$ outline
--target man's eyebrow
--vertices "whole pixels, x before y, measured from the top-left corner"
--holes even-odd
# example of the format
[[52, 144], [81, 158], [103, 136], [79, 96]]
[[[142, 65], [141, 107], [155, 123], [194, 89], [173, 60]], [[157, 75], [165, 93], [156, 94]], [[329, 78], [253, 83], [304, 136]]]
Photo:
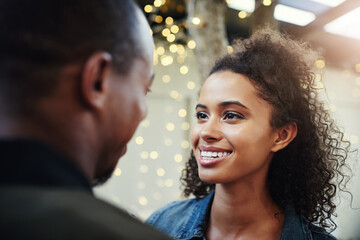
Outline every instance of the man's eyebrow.
[[201, 104], [197, 104], [195, 108], [195, 109], [200, 108], [208, 109], [207, 108], [205, 105]]
[[236, 105], [237, 105], [243, 108], [248, 109], [248, 107], [247, 107], [238, 101], [225, 101], [219, 104], [221, 106]]

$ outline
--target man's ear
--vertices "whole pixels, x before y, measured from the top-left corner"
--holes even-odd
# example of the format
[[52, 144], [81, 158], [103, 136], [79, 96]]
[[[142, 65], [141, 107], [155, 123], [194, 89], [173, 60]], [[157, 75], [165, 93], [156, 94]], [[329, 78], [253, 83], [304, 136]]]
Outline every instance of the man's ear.
[[81, 91], [85, 104], [91, 108], [97, 108], [101, 107], [104, 103], [105, 98], [107, 89], [107, 78], [109, 74], [110, 67], [112, 59], [111, 54], [104, 52], [96, 52], [89, 57], [86, 61], [84, 65], [82, 73], [81, 86]]
[[277, 135], [273, 146], [271, 150], [274, 152], [276, 152], [284, 148], [296, 137], [297, 133], [297, 124], [295, 123], [291, 123], [280, 128], [276, 131], [277, 133]]

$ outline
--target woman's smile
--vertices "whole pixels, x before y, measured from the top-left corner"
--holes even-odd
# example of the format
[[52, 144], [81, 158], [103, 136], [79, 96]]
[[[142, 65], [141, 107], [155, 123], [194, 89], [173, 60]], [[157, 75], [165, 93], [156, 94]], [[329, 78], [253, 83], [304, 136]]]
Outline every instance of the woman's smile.
[[226, 159], [232, 152], [231, 150], [228, 150], [220, 148], [215, 147], [201, 146], [197, 154], [199, 155], [198, 160], [199, 158], [199, 164], [203, 166], [204, 167], [210, 167]]

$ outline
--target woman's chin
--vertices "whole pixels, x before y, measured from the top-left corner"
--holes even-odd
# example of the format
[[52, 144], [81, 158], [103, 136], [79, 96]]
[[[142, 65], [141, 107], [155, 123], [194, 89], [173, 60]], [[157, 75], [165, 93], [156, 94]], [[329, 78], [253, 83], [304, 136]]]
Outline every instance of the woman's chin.
[[204, 182], [212, 184], [220, 183], [221, 182], [219, 178], [213, 174], [205, 173], [200, 173], [199, 171], [199, 178]]

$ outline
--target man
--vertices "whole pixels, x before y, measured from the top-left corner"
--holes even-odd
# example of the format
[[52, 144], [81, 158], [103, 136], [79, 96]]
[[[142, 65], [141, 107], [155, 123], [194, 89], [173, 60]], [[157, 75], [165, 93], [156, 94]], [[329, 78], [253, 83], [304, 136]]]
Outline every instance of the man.
[[63, 0], [59, 1], [47, 0], [2, 0], [0, 4], [0, 190], [0, 239], [167, 239], [169, 238], [114, 207], [94, 198], [91, 188], [91, 183], [103, 181], [110, 176], [119, 158], [126, 153], [126, 145], [133, 135], [139, 123], [147, 114], [146, 95], [153, 81], [152, 56], [153, 43], [149, 27], [144, 16], [136, 5], [130, 0]]

